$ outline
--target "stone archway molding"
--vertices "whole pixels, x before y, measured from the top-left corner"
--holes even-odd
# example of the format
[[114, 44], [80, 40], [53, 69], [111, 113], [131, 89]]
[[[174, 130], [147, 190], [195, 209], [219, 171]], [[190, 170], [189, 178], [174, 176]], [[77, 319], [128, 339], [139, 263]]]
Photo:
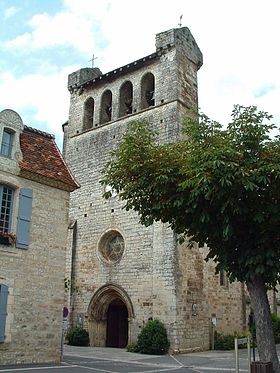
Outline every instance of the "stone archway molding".
[[114, 299], [118, 298], [122, 300], [126, 306], [128, 310], [128, 315], [129, 319], [134, 318], [134, 311], [132, 303], [126, 291], [121, 287], [113, 283], [109, 283], [99, 288], [93, 296], [89, 304], [88, 309], [88, 316], [89, 320], [97, 320], [95, 321], [103, 320], [106, 316], [107, 309], [109, 305]]
[[116, 299], [120, 299], [124, 303], [127, 308], [128, 314], [128, 340], [130, 340], [130, 325], [131, 321], [134, 317], [134, 311], [132, 303], [126, 291], [121, 287], [113, 283], [108, 283], [97, 290], [93, 296], [89, 304], [87, 312], [88, 316], [89, 328], [90, 346], [99, 346], [101, 347], [106, 345], [106, 331], [107, 311], [109, 306], [112, 301]]

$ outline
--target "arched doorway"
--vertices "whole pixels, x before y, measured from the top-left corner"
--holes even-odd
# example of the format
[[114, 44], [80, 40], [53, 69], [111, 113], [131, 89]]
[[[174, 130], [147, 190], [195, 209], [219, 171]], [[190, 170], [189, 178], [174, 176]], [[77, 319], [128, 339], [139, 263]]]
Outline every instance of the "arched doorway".
[[128, 311], [126, 306], [121, 299], [117, 298], [111, 302], [108, 308], [107, 313], [107, 320], [106, 343], [106, 347], [115, 347], [122, 348], [126, 347], [128, 340]]
[[91, 346], [124, 348], [130, 341], [130, 325], [134, 315], [133, 307], [130, 299], [127, 293], [119, 286], [112, 284], [107, 284], [98, 289], [91, 299], [88, 309], [88, 320], [90, 343]]

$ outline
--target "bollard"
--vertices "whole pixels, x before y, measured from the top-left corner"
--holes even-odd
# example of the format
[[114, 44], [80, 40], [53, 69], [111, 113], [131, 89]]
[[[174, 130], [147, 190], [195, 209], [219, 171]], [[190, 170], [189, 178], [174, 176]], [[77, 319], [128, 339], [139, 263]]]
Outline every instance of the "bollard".
[[248, 373], [251, 373], [251, 345], [250, 336], [248, 336], [247, 339], [247, 352], [248, 368]]
[[238, 340], [236, 337], [234, 341], [235, 345], [235, 372], [238, 373], [239, 373], [239, 363], [238, 348]]

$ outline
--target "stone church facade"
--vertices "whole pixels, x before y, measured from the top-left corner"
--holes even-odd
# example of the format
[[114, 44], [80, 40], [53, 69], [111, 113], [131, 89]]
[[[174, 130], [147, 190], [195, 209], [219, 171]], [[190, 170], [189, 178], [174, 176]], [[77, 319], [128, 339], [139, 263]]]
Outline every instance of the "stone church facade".
[[217, 330], [226, 333], [243, 330], [246, 326], [246, 297], [244, 286], [239, 283], [229, 284], [224, 273], [215, 274], [215, 263], [203, 261], [208, 248], [198, 247], [190, 249], [186, 245], [179, 245], [174, 234], [166, 224], [157, 223], [147, 228], [139, 224], [137, 213], [122, 210], [122, 204], [114, 193], [108, 201], [102, 197], [105, 190], [99, 181], [102, 177], [102, 170], [110, 158], [112, 150], [117, 146], [130, 123], [136, 120], [147, 120], [157, 129], [162, 142], [176, 141], [180, 136], [181, 123], [189, 110], [198, 107], [198, 96], [197, 73], [203, 62], [202, 54], [188, 27], [183, 27], [156, 34], [156, 52], [103, 75], [98, 68], [83, 68], [69, 75], [68, 88], [71, 94], [69, 121], [64, 124], [64, 156], [80, 187], [70, 194], [70, 218], [66, 277], [71, 281], [71, 290], [68, 299], [70, 314], [70, 324], [83, 326], [89, 330], [91, 346], [125, 347], [129, 343], [135, 343], [143, 325], [150, 319], [160, 319], [166, 326], [173, 351], [181, 352], [209, 349], [212, 328], [215, 323]]

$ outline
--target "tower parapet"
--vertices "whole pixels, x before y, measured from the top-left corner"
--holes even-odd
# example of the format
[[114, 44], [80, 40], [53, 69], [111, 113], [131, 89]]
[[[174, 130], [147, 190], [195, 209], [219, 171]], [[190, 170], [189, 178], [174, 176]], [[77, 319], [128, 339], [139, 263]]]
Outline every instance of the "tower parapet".
[[173, 29], [156, 34], [156, 48], [157, 52], [174, 47], [184, 55], [196, 65], [198, 69], [202, 66], [203, 62], [203, 56], [193, 36], [190, 31], [187, 27], [180, 27], [182, 28]]
[[102, 73], [99, 68], [82, 68], [72, 73], [68, 76], [68, 90], [70, 91], [78, 87], [84, 83], [91, 80], [96, 78], [102, 75]]

